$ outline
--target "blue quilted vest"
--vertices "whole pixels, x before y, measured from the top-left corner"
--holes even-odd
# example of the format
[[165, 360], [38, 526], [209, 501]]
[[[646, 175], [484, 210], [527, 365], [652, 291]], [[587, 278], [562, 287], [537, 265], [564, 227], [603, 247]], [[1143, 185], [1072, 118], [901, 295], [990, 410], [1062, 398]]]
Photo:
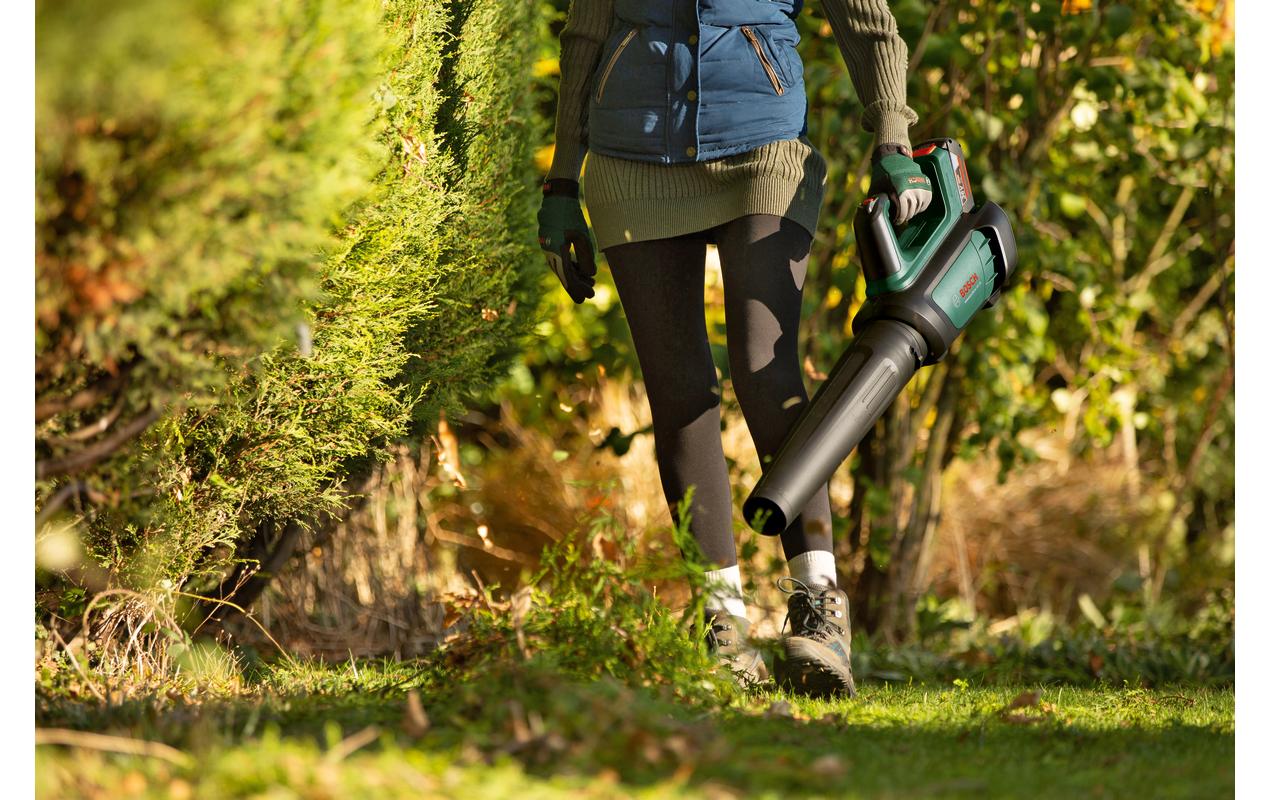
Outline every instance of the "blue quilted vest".
[[708, 160], [743, 152], [773, 141], [796, 138], [806, 132], [807, 105], [801, 60], [796, 50], [799, 37], [794, 20], [803, 0], [615, 0], [615, 17], [594, 74], [588, 110], [588, 148], [594, 152], [617, 157], [668, 164]]

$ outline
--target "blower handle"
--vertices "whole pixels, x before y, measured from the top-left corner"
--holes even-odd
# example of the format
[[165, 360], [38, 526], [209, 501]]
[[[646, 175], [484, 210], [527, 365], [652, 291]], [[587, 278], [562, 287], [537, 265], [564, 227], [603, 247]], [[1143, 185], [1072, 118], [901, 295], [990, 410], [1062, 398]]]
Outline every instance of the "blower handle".
[[860, 249], [862, 260], [862, 271], [869, 282], [881, 282], [894, 275], [898, 276], [906, 269], [902, 263], [890, 214], [891, 206], [890, 196], [885, 195], [877, 195], [867, 199], [861, 206], [865, 216], [865, 223], [877, 247]]

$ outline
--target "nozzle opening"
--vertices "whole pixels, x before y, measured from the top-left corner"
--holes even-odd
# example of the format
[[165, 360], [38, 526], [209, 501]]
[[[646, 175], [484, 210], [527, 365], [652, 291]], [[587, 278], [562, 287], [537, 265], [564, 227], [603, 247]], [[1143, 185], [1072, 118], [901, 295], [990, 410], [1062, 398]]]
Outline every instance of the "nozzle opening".
[[783, 532], [789, 524], [783, 511], [779, 504], [768, 498], [752, 495], [743, 503], [743, 516], [749, 526], [753, 529], [765, 535], [777, 535]]

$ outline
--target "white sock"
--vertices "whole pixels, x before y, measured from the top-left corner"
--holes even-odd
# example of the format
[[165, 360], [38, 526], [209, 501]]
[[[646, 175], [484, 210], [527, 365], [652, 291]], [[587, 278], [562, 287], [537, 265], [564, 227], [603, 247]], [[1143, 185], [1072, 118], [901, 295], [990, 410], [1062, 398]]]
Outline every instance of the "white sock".
[[732, 615], [747, 618], [746, 608], [742, 595], [742, 586], [739, 565], [734, 565], [726, 568], [706, 571], [705, 576], [706, 607], [709, 609], [722, 610]]
[[837, 579], [835, 559], [833, 553], [826, 551], [813, 550], [800, 554], [788, 560], [788, 568], [791, 576], [809, 587], [824, 586], [837, 587]]

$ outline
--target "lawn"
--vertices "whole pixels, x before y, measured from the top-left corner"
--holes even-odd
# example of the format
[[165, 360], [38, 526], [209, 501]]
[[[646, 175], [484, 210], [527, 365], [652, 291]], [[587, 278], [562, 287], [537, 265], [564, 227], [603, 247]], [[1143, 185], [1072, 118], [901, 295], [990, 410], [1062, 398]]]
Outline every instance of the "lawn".
[[[626, 797], [1230, 797], [1234, 786], [1234, 694], [1231, 689], [1028, 686], [864, 683], [856, 700], [811, 701], [764, 689], [742, 694], [703, 684], [691, 698], [678, 687], [619, 680], [604, 674], [588, 680], [533, 659], [466, 673], [445, 673], [425, 664], [392, 661], [255, 665], [227, 683], [198, 691], [161, 687], [101, 701], [79, 690], [39, 690], [36, 721], [47, 739], [76, 742], [36, 747], [38, 798], [187, 798]], [[145, 755], [111, 752], [141, 741], [156, 743]]]

